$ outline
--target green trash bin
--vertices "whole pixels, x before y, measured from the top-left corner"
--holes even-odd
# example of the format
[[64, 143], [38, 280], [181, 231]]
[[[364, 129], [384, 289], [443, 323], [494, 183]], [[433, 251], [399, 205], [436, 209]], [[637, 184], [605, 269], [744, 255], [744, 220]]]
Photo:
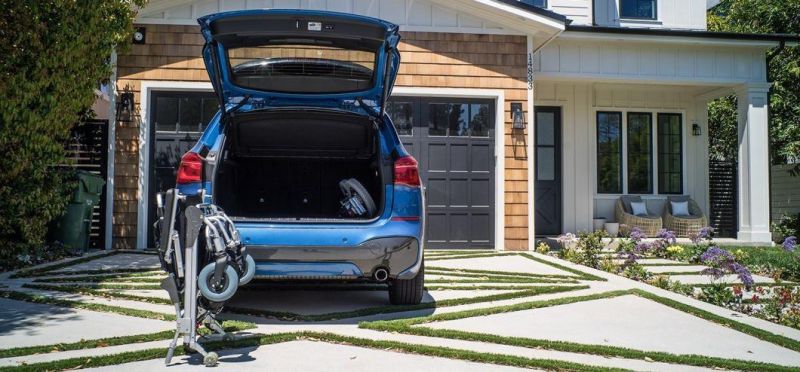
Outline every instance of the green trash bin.
[[63, 216], [56, 221], [53, 226], [50, 240], [54, 242], [60, 242], [66, 247], [78, 252], [84, 252], [88, 247], [88, 241], [91, 225], [92, 210], [99, 202], [105, 182], [101, 177], [86, 171], [77, 171], [76, 174], [77, 181], [76, 186], [69, 203]]

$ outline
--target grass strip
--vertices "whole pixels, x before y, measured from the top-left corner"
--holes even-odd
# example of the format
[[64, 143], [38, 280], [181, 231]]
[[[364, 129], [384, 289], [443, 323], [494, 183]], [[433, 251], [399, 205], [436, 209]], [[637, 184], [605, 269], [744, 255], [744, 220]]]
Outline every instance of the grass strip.
[[763, 340], [795, 351], [800, 352], [800, 341], [772, 333], [768, 331], [718, 315], [712, 313], [678, 301], [656, 295], [640, 289], [632, 289], [631, 291], [637, 295], [695, 316], [727, 327]]
[[102, 304], [88, 303], [79, 301], [53, 298], [41, 295], [37, 295], [13, 291], [0, 291], [0, 297], [14, 300], [72, 308], [111, 313], [142, 318], [170, 321], [174, 321], [176, 318], [174, 314], [167, 314], [147, 310], [133, 309], [122, 307]]
[[148, 277], [164, 277], [164, 271], [155, 271], [151, 270], [144, 272], [122, 273], [100, 273], [85, 275], [61, 275], [61, 273], [50, 273], [42, 276], [34, 277], [34, 282], [44, 282], [65, 281], [70, 282], [89, 281], [97, 279], [114, 279]]
[[[395, 341], [379, 340], [372, 340], [321, 332], [298, 332], [294, 333], [283, 333], [248, 337], [233, 341], [213, 342], [204, 343], [205, 350], [212, 351], [267, 345], [299, 340], [307, 340], [354, 346], [380, 350], [454, 359], [490, 364], [563, 371], [623, 371], [625, 370], [594, 366], [558, 360], [536, 359], [509, 355], [480, 352], [442, 347], [410, 344]], [[165, 353], [164, 348], [157, 348], [96, 357], [84, 357], [12, 367], [2, 367], [0, 371], [11, 370], [22, 371], [59, 370], [107, 366], [146, 360], [163, 358]], [[176, 356], [185, 354], [185, 350], [181, 346], [175, 351]]]
[[118, 282], [130, 282], [135, 283], [139, 282], [144, 283], [159, 283], [164, 278], [163, 273], [159, 273], [160, 277], [150, 277], [141, 273], [127, 274], [95, 275], [80, 276], [58, 277], [38, 278], [33, 280], [33, 282], [44, 283], [65, 283], [78, 282], [95, 283]]
[[106, 252], [100, 253], [89, 256], [80, 257], [63, 262], [36, 268], [22, 269], [14, 273], [10, 278], [19, 278], [32, 276], [66, 267], [75, 265], [110, 256], [121, 253], [118, 251], [108, 251]]
[[543, 274], [519, 272], [496, 271], [490, 270], [464, 269], [450, 268], [431, 266], [426, 266], [426, 272], [431, 270], [436, 271], [443, 271], [461, 273], [480, 274], [484, 274], [500, 276], [524, 277], [541, 278], [568, 279], [576, 279], [575, 275], [547, 274]]
[[78, 286], [66, 287], [53, 285], [39, 284], [23, 284], [22, 287], [27, 288], [42, 290], [56, 291], [70, 293], [82, 294], [107, 298], [129, 300], [157, 304], [173, 305], [173, 304], [169, 299], [149, 296], [141, 296], [123, 293], [103, 291], [85, 287], [76, 287]]
[[65, 283], [63, 284], [59, 284], [56, 286], [66, 288], [85, 288], [100, 289], [133, 290], [158, 290], [162, 289], [159, 285], [139, 284], [131, 284], [99, 283]]
[[451, 260], [473, 258], [495, 257], [498, 256], [512, 255], [514, 254], [502, 253], [492, 253], [486, 254], [482, 253], [480, 254], [458, 255], [447, 255], [439, 257], [426, 257], [425, 260], [427, 262], [441, 260]]
[[494, 277], [496, 278], [474, 279], [426, 279], [424, 283], [440, 284], [444, 283], [461, 284], [486, 283], [517, 283], [522, 284], [529, 283], [552, 284], [576, 284], [580, 282], [576, 281], [560, 281], [541, 279], [542, 280], [532, 279], [518, 279], [500, 278]]
[[155, 273], [161, 274], [165, 273], [158, 267], [136, 267], [132, 268], [116, 268], [102, 269], [82, 270], [70, 271], [48, 272], [38, 276], [49, 276], [53, 275], [68, 276], [94, 275], [113, 274], [130, 274], [128, 275], [142, 274], [138, 276], [146, 276], [146, 273], [157, 274]]
[[[768, 363], [728, 359], [698, 355], [679, 355], [663, 352], [643, 351], [615, 346], [583, 344], [571, 342], [505, 336], [445, 329], [435, 329], [422, 326], [414, 326], [440, 321], [445, 321], [562, 305], [627, 295], [640, 295], [646, 292], [645, 298], [658, 297], [642, 290], [629, 290], [613, 291], [583, 296], [567, 297], [541, 301], [536, 301], [493, 308], [484, 308], [417, 318], [383, 321], [363, 322], [359, 324], [360, 328], [430, 337], [434, 337], [493, 343], [514, 346], [580, 353], [613, 357], [706, 367], [739, 370], [768, 371], [791, 371], [797, 369]], [[656, 300], [660, 303], [685, 311], [668, 303]], [[715, 321], [714, 319], [701, 316], [705, 319]], [[785, 337], [769, 334], [785, 339]]]
[[89, 256], [85, 256], [72, 259], [59, 263], [53, 264], [44, 264], [47, 265], [33, 268], [19, 270], [10, 276], [10, 278], [20, 278], [40, 275], [44, 273], [90, 261], [119, 254], [135, 254], [152, 255], [157, 253], [153, 250], [112, 250], [99, 253]]
[[521, 253], [520, 256], [530, 259], [537, 262], [551, 266], [560, 270], [568, 272], [577, 275], [580, 279], [592, 281], [607, 281], [607, 279], [587, 273], [553, 262], [536, 257], [527, 253]]
[[696, 266], [700, 264], [684, 263], [683, 262], [677, 263], [650, 263], [639, 261], [640, 266]]
[[478, 303], [505, 300], [523, 297], [527, 297], [544, 294], [565, 292], [590, 288], [587, 286], [543, 286], [530, 289], [499, 294], [452, 299], [430, 302], [426, 302], [415, 305], [392, 305], [367, 308], [349, 311], [309, 315], [234, 306], [226, 306], [225, 311], [232, 313], [273, 318], [290, 321], [324, 321], [353, 318], [381, 314], [403, 312]]
[[[175, 330], [167, 330], [159, 332], [145, 334], [105, 338], [89, 340], [83, 340], [72, 343], [61, 343], [55, 344], [15, 348], [0, 350], [0, 358], [18, 357], [27, 355], [42, 354], [75, 350], [88, 349], [140, 343], [170, 339], [174, 336]], [[257, 327], [254, 323], [246, 322], [235, 320], [226, 320], [221, 323], [226, 332], [237, 332]], [[210, 332], [207, 328], [200, 329], [201, 334], [209, 334]]]
[[514, 286], [492, 285], [452, 286], [448, 286], [434, 285], [430, 286], [426, 285], [425, 289], [429, 291], [461, 290], [513, 290], [534, 289], [542, 286], [528, 286], [524, 285]]
[[[503, 276], [484, 274], [461, 273], [453, 272], [443, 272], [435, 270], [430, 270], [426, 269], [425, 275], [440, 275], [454, 277], [473, 278], [480, 279], [491, 282], [506, 282], [529, 283], [570, 283], [574, 284], [579, 282], [574, 278], [570, 279], [554, 278], [526, 277], [514, 276]], [[447, 281], [451, 279], [443, 279]]]

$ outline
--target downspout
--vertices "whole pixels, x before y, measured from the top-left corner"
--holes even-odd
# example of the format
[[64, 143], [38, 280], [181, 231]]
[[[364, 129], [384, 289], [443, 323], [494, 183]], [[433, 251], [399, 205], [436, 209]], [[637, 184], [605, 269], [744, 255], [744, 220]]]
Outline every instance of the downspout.
[[112, 68], [109, 83], [108, 96], [109, 94], [109, 104], [107, 137], [107, 167], [105, 208], [104, 241], [104, 249], [108, 250], [112, 249], [113, 241], [113, 223], [115, 166], [115, 154], [116, 132], [116, 109], [117, 61], [117, 53], [115, 48], [111, 51], [110, 62]]
[[526, 149], [528, 156], [527, 172], [528, 182], [527, 188], [528, 194], [528, 247], [530, 251], [535, 245], [535, 194], [535, 182], [534, 178], [535, 156], [533, 151], [534, 137], [533, 125], [535, 125], [534, 84], [534, 72], [533, 59], [534, 54], [546, 46], [565, 31], [561, 29], [542, 44], [538, 48], [534, 48], [533, 38], [532, 34], [527, 36], [527, 72], [528, 86], [527, 97], [528, 103], [527, 108], [528, 112], [527, 119], [528, 124], [527, 143]]
[[[785, 49], [785, 41], [779, 41], [779, 47], [768, 54], [766, 60], [766, 78], [767, 82], [772, 83], [770, 68], [770, 65], [773, 59]], [[770, 198], [769, 209], [770, 220], [773, 212], [772, 201], [772, 162], [772, 142], [768, 141], [768, 152], [770, 161], [768, 165], [768, 171], [769, 179], [768, 183], [769, 187], [768, 194]], [[771, 100], [772, 90], [771, 86], [767, 93], [768, 123], [767, 121], [768, 133], [770, 133], [773, 113], [769, 108]]]

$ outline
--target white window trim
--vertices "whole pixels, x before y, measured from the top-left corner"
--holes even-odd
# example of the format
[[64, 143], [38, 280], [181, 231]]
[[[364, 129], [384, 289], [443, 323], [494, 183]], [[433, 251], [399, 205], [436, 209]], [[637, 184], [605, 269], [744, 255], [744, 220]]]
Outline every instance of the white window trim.
[[494, 234], [496, 250], [503, 250], [505, 245], [505, 199], [504, 195], [505, 187], [505, 101], [503, 90], [489, 89], [432, 88], [414, 87], [394, 87], [392, 96], [450, 97], [467, 98], [486, 98], [495, 100], [495, 216], [495, 229]]
[[[645, 199], [665, 199], [673, 194], [659, 194], [658, 185], [658, 154], [657, 131], [657, 114], [681, 114], [681, 135], [682, 151], [681, 155], [682, 175], [682, 194], [686, 194], [688, 189], [687, 174], [687, 137], [689, 133], [686, 126], [687, 118], [685, 109], [659, 109], [607, 107], [594, 107], [591, 128], [590, 164], [592, 172], [594, 198], [599, 200], [606, 199], [616, 199], [623, 195], [637, 195]], [[622, 136], [622, 193], [598, 193], [597, 186], [597, 137], [597, 112], [620, 112], [622, 116], [622, 126], [621, 130]], [[652, 115], [651, 128], [653, 171], [652, 177], [653, 187], [653, 193], [645, 194], [628, 194], [627, 143], [628, 112], [635, 113], [648, 113]]]
[[140, 89], [140, 117], [139, 142], [139, 163], [137, 200], [138, 198], [136, 248], [141, 249], [147, 248], [147, 234], [149, 230], [148, 222], [149, 204], [150, 152], [152, 128], [150, 121], [149, 103], [153, 92], [158, 91], [186, 91], [190, 92], [203, 91], [214, 91], [210, 82], [159, 81], [142, 81]]

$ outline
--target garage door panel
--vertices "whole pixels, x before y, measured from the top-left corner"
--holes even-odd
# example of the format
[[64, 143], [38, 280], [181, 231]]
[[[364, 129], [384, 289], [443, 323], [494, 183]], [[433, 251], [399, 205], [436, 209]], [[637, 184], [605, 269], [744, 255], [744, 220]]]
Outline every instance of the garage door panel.
[[449, 215], [450, 235], [447, 239], [452, 242], [461, 242], [466, 243], [470, 241], [470, 215], [466, 213], [453, 213]]
[[447, 179], [441, 178], [429, 178], [426, 184], [425, 183], [427, 194], [427, 202], [429, 207], [438, 206], [444, 206], [448, 205], [448, 183]]
[[429, 242], [446, 242], [449, 238], [449, 234], [448, 215], [445, 213], [438, 213], [431, 211], [429, 211], [426, 217], [427, 228], [426, 229], [426, 237]]
[[486, 178], [487, 179], [472, 179], [470, 183], [470, 204], [474, 207], [490, 207], [494, 198], [493, 191], [493, 185], [490, 179]]
[[449, 179], [449, 206], [454, 207], [467, 207], [471, 205], [469, 198], [469, 192], [470, 180], [465, 178], [461, 179]]
[[470, 154], [471, 165], [470, 170], [473, 172], [484, 172], [488, 173], [494, 171], [493, 162], [494, 157], [492, 144], [487, 143], [485, 144], [473, 144], [470, 150]]
[[451, 172], [466, 172], [470, 171], [470, 165], [469, 144], [451, 144], [449, 151], [450, 158], [449, 164], [450, 166], [448, 170]]
[[489, 242], [493, 240], [493, 228], [492, 230], [493, 223], [490, 213], [481, 214], [473, 213], [470, 220], [471, 241], [476, 242]]
[[423, 151], [423, 156], [427, 161], [427, 167], [426, 171], [436, 171], [445, 172], [448, 168], [448, 152], [447, 145], [443, 143], [429, 143], [425, 145], [427, 151]]

